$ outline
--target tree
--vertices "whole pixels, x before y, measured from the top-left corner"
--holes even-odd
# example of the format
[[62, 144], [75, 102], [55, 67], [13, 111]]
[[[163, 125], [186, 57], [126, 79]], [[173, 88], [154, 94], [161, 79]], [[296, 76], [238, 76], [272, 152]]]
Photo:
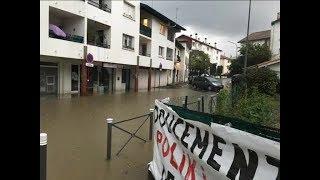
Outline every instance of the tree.
[[221, 76], [223, 70], [223, 66], [218, 66], [217, 69], [217, 75], [220, 76]]
[[196, 50], [192, 50], [189, 55], [189, 60], [190, 62], [189, 67], [191, 71], [199, 72], [200, 74], [204, 73], [209, 69], [210, 65], [210, 60], [209, 55], [205, 53], [202, 51]]
[[215, 75], [216, 73], [216, 69], [217, 63], [213, 63], [210, 68], [210, 75]]
[[253, 44], [249, 43], [249, 45], [243, 44], [239, 50], [240, 54], [237, 59], [231, 61], [230, 68], [229, 66], [230, 74], [228, 75], [232, 76], [236, 74], [242, 74], [243, 72], [245, 55], [246, 53], [246, 49], [248, 46], [248, 52], [247, 67], [264, 62], [270, 60], [271, 56], [271, 52], [267, 44], [261, 44], [263, 45], [257, 44]]
[[248, 53], [247, 66], [251, 66], [257, 64], [270, 60], [271, 56], [271, 52], [268, 45], [265, 43], [261, 45], [259, 44], [255, 44], [249, 43], [248, 46], [245, 44], [242, 45], [239, 51], [241, 56], [245, 56], [247, 47], [248, 49]]

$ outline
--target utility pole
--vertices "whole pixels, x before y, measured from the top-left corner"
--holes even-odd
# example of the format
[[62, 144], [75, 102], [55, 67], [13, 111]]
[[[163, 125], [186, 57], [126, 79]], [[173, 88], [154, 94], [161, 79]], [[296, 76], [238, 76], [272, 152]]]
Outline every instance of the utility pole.
[[249, 34], [250, 19], [251, 5], [251, 0], [249, 0], [249, 7], [248, 20], [247, 29], [246, 44], [246, 51], [244, 63], [244, 74], [246, 74], [247, 63], [248, 53], [249, 37], [248, 38]]

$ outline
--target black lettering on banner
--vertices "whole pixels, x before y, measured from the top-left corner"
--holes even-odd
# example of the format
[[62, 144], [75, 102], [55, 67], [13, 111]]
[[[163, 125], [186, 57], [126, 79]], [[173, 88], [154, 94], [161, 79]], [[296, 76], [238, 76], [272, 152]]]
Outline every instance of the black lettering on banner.
[[194, 125], [190, 124], [191, 123], [186, 122], [185, 128], [181, 137], [181, 140], [180, 140], [183, 146], [185, 146], [188, 150], [188, 142], [187, 144], [184, 140], [186, 136], [187, 137], [191, 134], [187, 132], [189, 131], [189, 127], [194, 128]]
[[169, 124], [168, 128], [168, 132], [171, 133], [172, 132], [171, 129], [172, 124], [174, 121], [175, 117], [176, 116], [172, 115], [172, 118]]
[[209, 157], [207, 161], [207, 165], [208, 164], [214, 169], [218, 171], [219, 171], [219, 170], [221, 166], [221, 165], [217, 163], [214, 159], [214, 156], [217, 155], [221, 156], [222, 154], [222, 148], [221, 150], [218, 146], [219, 143], [226, 144], [226, 142], [220, 137], [213, 134], [213, 145], [212, 150]]
[[159, 110], [158, 106], [155, 106], [155, 112], [156, 116], [154, 120], [154, 123], [156, 123], [158, 119], [158, 110]]
[[276, 180], [280, 180], [280, 160], [277, 159], [270, 156], [266, 155], [266, 159], [267, 163], [274, 166], [278, 168], [278, 173], [276, 179]]
[[258, 165], [258, 157], [256, 153], [257, 152], [251, 151], [253, 150], [248, 149], [249, 155], [249, 162], [247, 166], [247, 164], [244, 153], [240, 147], [236, 144], [233, 143], [234, 149], [234, 158], [230, 168], [226, 176], [232, 180], [234, 180], [239, 171], [240, 171], [239, 180], [244, 180], [253, 179]]
[[167, 176], [165, 180], [174, 180], [175, 179], [173, 175], [170, 171], [167, 171]]
[[166, 123], [167, 125], [167, 121], [169, 117], [170, 113], [167, 113], [166, 118], [165, 116], [164, 123], [162, 124], [161, 125], [162, 128]]
[[179, 124], [183, 124], [184, 122], [182, 119], [178, 118], [174, 125], [172, 131], [173, 129], [173, 133], [178, 140], [180, 139], [177, 135], [175, 130], [177, 125]]
[[203, 140], [202, 140], [201, 136], [201, 132], [199, 128], [197, 126], [196, 129], [196, 136], [194, 141], [190, 149], [192, 153], [193, 153], [196, 146], [200, 149], [201, 149], [201, 151], [199, 155], [199, 157], [201, 160], [203, 156], [206, 151], [206, 150], [208, 146], [209, 136], [209, 132], [205, 130], [205, 134]]
[[[165, 123], [165, 121], [164, 121], [164, 114], [165, 114], [165, 112], [164, 109], [160, 109], [160, 114], [159, 114], [159, 123], [161, 127], [163, 127]], [[161, 122], [161, 119], [163, 119], [163, 122]], [[161, 118], [161, 117], [163, 117]]]

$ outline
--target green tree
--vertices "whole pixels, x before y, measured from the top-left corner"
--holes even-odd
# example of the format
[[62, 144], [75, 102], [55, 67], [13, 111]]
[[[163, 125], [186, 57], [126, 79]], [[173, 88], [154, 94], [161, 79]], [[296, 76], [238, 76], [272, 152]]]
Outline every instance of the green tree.
[[265, 43], [261, 45], [259, 44], [255, 44], [249, 43], [248, 46], [245, 44], [242, 45], [239, 51], [241, 56], [245, 56], [247, 47], [248, 49], [248, 53], [247, 66], [251, 66], [257, 64], [270, 60], [271, 56], [271, 52], [268, 45]]
[[216, 73], [217, 63], [213, 63], [210, 68], [210, 75], [215, 75]]
[[222, 75], [223, 66], [218, 66], [217, 69], [217, 75], [220, 76]]
[[239, 56], [238, 58], [233, 60], [232, 62], [231, 60], [231, 63], [229, 67], [229, 76], [232, 76], [236, 74], [241, 74], [243, 73], [244, 61], [244, 56]]
[[196, 50], [192, 50], [189, 55], [189, 60], [190, 62], [189, 67], [191, 71], [195, 71], [200, 73], [201, 74], [206, 72], [210, 67], [210, 60], [209, 55], [205, 53], [202, 51]]

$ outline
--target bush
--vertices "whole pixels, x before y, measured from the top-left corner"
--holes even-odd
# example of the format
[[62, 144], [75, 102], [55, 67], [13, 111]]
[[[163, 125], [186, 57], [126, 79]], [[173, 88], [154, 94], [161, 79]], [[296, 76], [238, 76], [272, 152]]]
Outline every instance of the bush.
[[[239, 118], [248, 121], [252, 123], [279, 128], [280, 116], [280, 112], [279, 110], [280, 106], [279, 102], [275, 98], [259, 92], [257, 88], [253, 88], [251, 92], [250, 96], [234, 96], [227, 90], [221, 90], [218, 96], [216, 109], [216, 113], [221, 115]], [[236, 98], [231, 101], [231, 97]], [[235, 103], [232, 106], [231, 102]]]
[[275, 95], [275, 94], [277, 90], [277, 85], [279, 81], [276, 73], [268, 68], [264, 67], [266, 68], [258, 68], [248, 69], [245, 78], [249, 92], [253, 90], [253, 88], [257, 88], [260, 93], [262, 93], [270, 95]]

